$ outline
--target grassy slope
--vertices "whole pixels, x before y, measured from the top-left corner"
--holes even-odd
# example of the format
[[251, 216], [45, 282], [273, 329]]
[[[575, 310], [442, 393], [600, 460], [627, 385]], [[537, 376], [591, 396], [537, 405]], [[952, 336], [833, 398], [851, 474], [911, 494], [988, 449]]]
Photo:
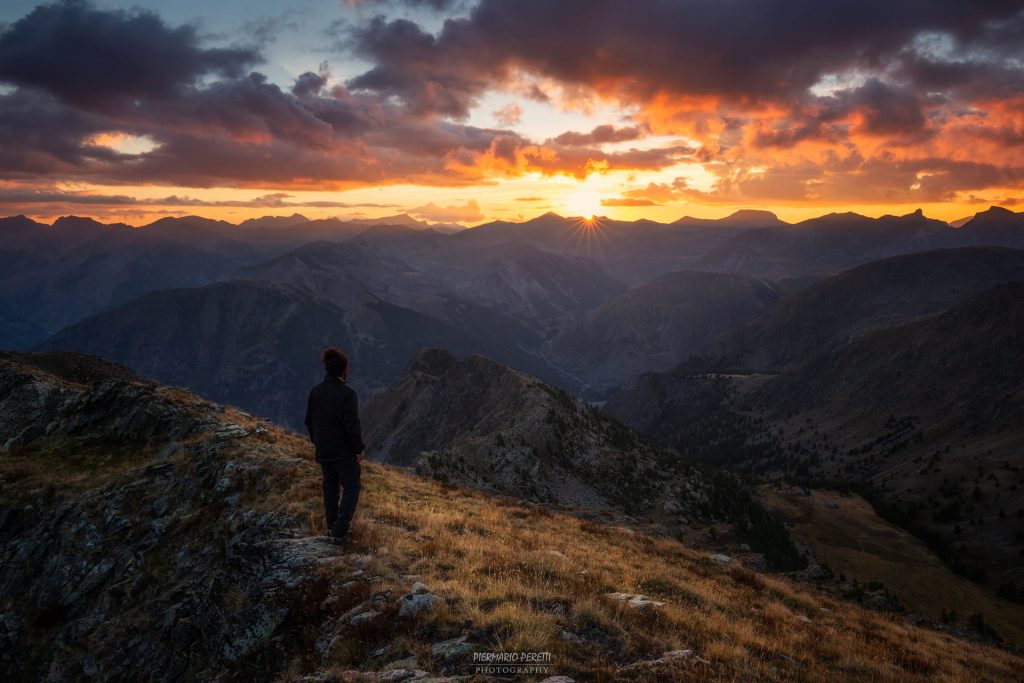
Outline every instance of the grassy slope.
[[[897, 596], [908, 609], [938, 620], [944, 610], [955, 610], [962, 620], [979, 612], [1005, 640], [1024, 644], [1024, 607], [996, 598], [991, 592], [953, 573], [917, 538], [878, 517], [869, 502], [854, 494], [844, 495], [828, 490], [813, 490], [809, 497], [792, 490], [779, 491], [767, 486], [762, 491], [762, 500], [791, 523], [794, 532], [807, 540], [819, 561], [827, 563], [837, 575], [841, 572], [851, 579], [856, 578], [862, 585], [876, 580]], [[828, 508], [828, 501], [835, 501], [839, 508]]]
[[[403, 652], [440, 666], [430, 655], [430, 644], [466, 632], [485, 649], [548, 650], [554, 654], [555, 671], [582, 680], [907, 680], [954, 681], [1013, 680], [1024, 662], [1008, 652], [914, 627], [898, 619], [813, 593], [788, 580], [715, 564], [677, 541], [611, 527], [428, 480], [391, 467], [371, 463], [365, 467], [363, 503], [354, 528], [354, 548], [318, 568], [333, 585], [347, 582], [357, 566], [376, 579], [342, 597], [338, 611], [358, 603], [375, 590], [407, 591], [412, 573], [448, 602], [412, 623], [391, 618], [374, 627], [349, 630], [324, 661], [311, 650], [297, 653], [280, 681], [321, 667], [339, 674], [352, 669], [374, 669]], [[310, 534], [320, 530], [319, 473], [304, 438], [272, 427], [266, 435], [241, 439], [238, 448], [243, 457], [283, 459], [261, 479], [272, 493], [259, 493], [256, 487], [243, 497], [242, 506], [291, 511]], [[99, 470], [86, 467], [57, 472], [41, 453], [6, 456], [0, 464], [5, 480], [22, 491], [75, 478], [75, 485], [60, 492], [69, 496], [131, 474], [142, 463], [131, 457], [117, 458]], [[625, 673], [617, 667], [679, 648], [693, 649], [699, 659], [688, 659], [674, 670], [644, 668]], [[640, 592], [668, 604], [651, 615], [628, 612], [602, 597], [612, 591]], [[262, 422], [229, 407], [221, 418], [251, 430]], [[369, 659], [369, 653], [385, 645], [394, 657]], [[559, 637], [564, 628], [584, 638], [570, 643]]]
[[[354, 529], [357, 548], [368, 559], [367, 572], [380, 576], [383, 586], [402, 590], [404, 575], [414, 574], [449, 602], [411, 632], [402, 634], [413, 652], [425, 653], [429, 643], [467, 631], [487, 634], [481, 643], [494, 649], [553, 651], [558, 671], [581, 680], [629, 680], [616, 667], [678, 648], [692, 649], [707, 662], [686, 665], [693, 677], [720, 680], [949, 680], [1012, 679], [1023, 662], [1009, 653], [907, 625], [901, 620], [812, 593], [787, 580], [714, 564], [703, 554], [690, 551], [675, 540], [634, 533], [444, 485], [372, 463], [366, 467], [363, 504]], [[295, 474], [289, 490], [267, 505], [287, 504], [319, 523], [318, 479], [311, 463]], [[639, 592], [668, 604], [653, 616], [628, 613], [601, 598], [612, 591]], [[309, 451], [301, 438], [281, 433], [281, 444], [287, 451]], [[370, 650], [395, 635], [386, 633], [358, 645], [355, 650]], [[582, 643], [561, 641], [562, 628], [589, 637]], [[664, 680], [652, 671], [635, 679]], [[352, 662], [336, 662], [338, 670], [356, 664]]]

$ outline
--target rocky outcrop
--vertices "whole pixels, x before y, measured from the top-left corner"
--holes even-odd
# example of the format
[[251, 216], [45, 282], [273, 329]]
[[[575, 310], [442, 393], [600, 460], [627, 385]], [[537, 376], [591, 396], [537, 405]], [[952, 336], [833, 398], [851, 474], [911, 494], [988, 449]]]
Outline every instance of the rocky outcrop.
[[697, 477], [675, 480], [670, 488], [668, 464], [662, 453], [650, 447], [622, 425], [562, 391], [483, 356], [473, 355], [460, 359], [441, 349], [426, 349], [410, 365], [406, 375], [385, 392], [367, 402], [363, 413], [372, 456], [387, 462], [411, 467], [436, 478], [547, 503], [593, 507], [614, 507], [629, 512], [655, 509], [665, 496], [681, 497], [696, 505], [704, 500]]
[[[371, 457], [410, 468], [439, 480], [546, 504], [611, 511], [621, 514], [704, 523], [728, 521], [747, 531], [773, 529], [769, 536], [788, 548], [787, 533], [754, 501], [752, 492], [736, 475], [695, 465], [673, 453], [655, 447], [610, 416], [556, 388], [485, 357], [474, 354], [461, 359], [442, 349], [426, 349], [415, 358], [402, 379], [363, 406], [363, 420]], [[794, 553], [789, 560], [801, 564]]]
[[[6, 680], [225, 680], [244, 673], [245, 680], [268, 680], [306, 642], [311, 614], [327, 620], [338, 607], [324, 606], [330, 588], [317, 567], [342, 560], [297, 537], [309, 535], [294, 514], [259, 506], [271, 483], [294, 472], [297, 460], [276, 454], [265, 429], [248, 417], [187, 394], [141, 381], [125, 369], [85, 356], [56, 354], [0, 355], [0, 487], [4, 492], [0, 508], [0, 657]], [[246, 419], [245, 426], [226, 420]]]

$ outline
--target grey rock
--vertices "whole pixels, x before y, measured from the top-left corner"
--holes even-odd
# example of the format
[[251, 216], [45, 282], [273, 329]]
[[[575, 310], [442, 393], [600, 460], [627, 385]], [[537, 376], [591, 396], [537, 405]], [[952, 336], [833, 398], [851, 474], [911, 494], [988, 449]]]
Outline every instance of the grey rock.
[[473, 650], [476, 646], [468, 641], [468, 637], [464, 635], [459, 637], [439, 642], [432, 645], [431, 652], [434, 657], [441, 658], [446, 661], [452, 661]]
[[393, 670], [382, 672], [378, 674], [376, 680], [382, 683], [390, 683], [413, 680], [420, 680], [428, 677], [429, 673], [421, 670], [405, 669], [393, 669]]
[[168, 496], [162, 496], [153, 502], [152, 508], [154, 515], [158, 517], [162, 517], [167, 512], [169, 504]]
[[165, 460], [171, 457], [180, 451], [182, 447], [180, 443], [173, 440], [158, 451], [155, 457], [158, 460]]
[[429, 593], [413, 594], [409, 593], [401, 598], [399, 604], [399, 616], [404, 618], [413, 617], [445, 601], [441, 598]]
[[416, 669], [418, 666], [418, 659], [414, 656], [410, 656], [405, 658], [387, 663], [381, 668], [385, 671], [395, 669]]
[[374, 620], [381, 615], [381, 613], [373, 610], [363, 612], [352, 617], [348, 622], [353, 626], [358, 626], [372, 622]]
[[639, 611], [645, 611], [663, 608], [666, 603], [653, 600], [646, 596], [638, 594], [614, 592], [606, 595], [607, 598], [624, 604], [627, 608]]
[[215, 434], [215, 438], [227, 438], [229, 439], [246, 437], [248, 434], [247, 430], [236, 424], [220, 424]]

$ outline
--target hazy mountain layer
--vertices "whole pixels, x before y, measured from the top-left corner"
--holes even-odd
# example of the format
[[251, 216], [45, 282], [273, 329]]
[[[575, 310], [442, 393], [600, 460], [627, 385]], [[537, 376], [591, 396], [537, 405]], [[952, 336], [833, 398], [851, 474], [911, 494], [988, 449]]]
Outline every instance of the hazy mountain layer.
[[46, 349], [101, 353], [159, 381], [187, 387], [213, 400], [230, 402], [285, 425], [300, 426], [309, 388], [323, 377], [318, 352], [329, 343], [346, 349], [353, 359], [352, 382], [365, 395], [381, 389], [400, 374], [408, 360], [425, 344], [445, 344], [457, 350], [485, 350], [526, 366], [530, 359], [508, 340], [530, 339], [530, 332], [493, 312], [462, 305], [456, 314], [464, 317], [458, 327], [365, 294], [360, 301], [351, 300], [343, 307], [294, 285], [253, 281], [232, 281], [199, 288], [157, 292], [64, 329], [44, 345]]
[[573, 390], [598, 396], [611, 389], [627, 384], [644, 372], [671, 369], [690, 356], [703, 350], [721, 335], [741, 327], [775, 302], [779, 296], [778, 288], [761, 280], [728, 274], [686, 271], [663, 275], [612, 299], [588, 313], [545, 344], [545, 357], [581, 382]]
[[809, 481], [840, 481], [868, 487], [896, 521], [922, 534], [957, 570], [995, 587], [1024, 585], [1020, 553], [1020, 511], [1024, 506], [1024, 392], [1024, 283], [1011, 283], [984, 290], [949, 310], [923, 319], [869, 333], [787, 366], [779, 375], [709, 375], [681, 369], [668, 373], [645, 375], [609, 405], [612, 412], [692, 457], [765, 473], [783, 474]]
[[858, 267], [800, 290], [784, 298], [748, 325], [709, 347], [703, 365], [712, 370], [774, 371], [845, 343], [875, 330], [898, 325], [945, 310], [967, 299], [973, 294], [1003, 282], [1024, 279], [1024, 251], [999, 248], [970, 247], [950, 250], [940, 250], [890, 258]]

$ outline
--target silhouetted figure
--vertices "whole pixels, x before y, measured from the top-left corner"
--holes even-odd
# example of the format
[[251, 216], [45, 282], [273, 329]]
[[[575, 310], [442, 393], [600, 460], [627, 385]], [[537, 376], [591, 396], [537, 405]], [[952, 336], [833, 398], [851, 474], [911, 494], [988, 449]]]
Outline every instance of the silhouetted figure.
[[[322, 356], [326, 374], [323, 382], [313, 387], [309, 396], [305, 421], [310, 439], [315, 445], [315, 456], [322, 469], [324, 509], [328, 530], [335, 543], [345, 540], [360, 494], [361, 462], [365, 457], [358, 411], [357, 394], [346, 384], [349, 368], [349, 359], [339, 349], [331, 347], [324, 350]], [[344, 490], [339, 505], [339, 489]]]

